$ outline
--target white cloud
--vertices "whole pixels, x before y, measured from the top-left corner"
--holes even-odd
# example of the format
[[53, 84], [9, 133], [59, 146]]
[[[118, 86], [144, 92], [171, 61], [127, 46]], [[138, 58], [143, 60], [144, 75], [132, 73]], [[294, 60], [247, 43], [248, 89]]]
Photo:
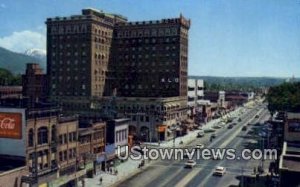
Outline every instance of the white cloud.
[[23, 53], [27, 50], [32, 48], [45, 50], [46, 48], [46, 35], [38, 32], [34, 32], [29, 30], [26, 30], [18, 32], [13, 32], [12, 34], [8, 36], [0, 37], [0, 46], [5, 48], [16, 52]]

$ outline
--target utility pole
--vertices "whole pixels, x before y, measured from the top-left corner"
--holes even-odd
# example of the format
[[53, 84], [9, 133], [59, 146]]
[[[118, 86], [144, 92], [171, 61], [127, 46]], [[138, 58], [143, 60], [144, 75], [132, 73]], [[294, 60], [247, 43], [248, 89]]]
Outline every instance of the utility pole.
[[244, 187], [244, 167], [242, 165], [241, 172], [242, 177], [241, 180], [241, 187]]

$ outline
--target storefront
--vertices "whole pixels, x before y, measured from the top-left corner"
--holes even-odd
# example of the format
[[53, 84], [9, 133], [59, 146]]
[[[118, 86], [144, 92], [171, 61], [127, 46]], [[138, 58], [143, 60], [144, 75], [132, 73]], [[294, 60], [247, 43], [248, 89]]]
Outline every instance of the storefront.
[[73, 186], [80, 180], [84, 177], [86, 173], [86, 169], [82, 170], [81, 170], [74, 173], [70, 175], [68, 175], [62, 176], [57, 179], [50, 182], [48, 184], [49, 187], [54, 187], [69, 186]]
[[157, 129], [158, 135], [158, 141], [164, 141], [165, 139], [165, 132], [167, 129], [167, 125], [159, 125]]
[[101, 154], [103, 155], [100, 155], [96, 157], [95, 166], [95, 173], [99, 173], [101, 171], [105, 171], [105, 163], [106, 157], [105, 159], [105, 154]]

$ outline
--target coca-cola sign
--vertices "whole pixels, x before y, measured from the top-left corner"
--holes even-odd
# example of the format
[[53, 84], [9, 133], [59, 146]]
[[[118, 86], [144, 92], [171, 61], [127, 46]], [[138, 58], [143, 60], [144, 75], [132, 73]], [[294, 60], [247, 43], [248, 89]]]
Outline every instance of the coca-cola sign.
[[22, 114], [20, 113], [4, 113], [0, 112], [0, 138], [6, 138], [21, 139], [22, 137]]

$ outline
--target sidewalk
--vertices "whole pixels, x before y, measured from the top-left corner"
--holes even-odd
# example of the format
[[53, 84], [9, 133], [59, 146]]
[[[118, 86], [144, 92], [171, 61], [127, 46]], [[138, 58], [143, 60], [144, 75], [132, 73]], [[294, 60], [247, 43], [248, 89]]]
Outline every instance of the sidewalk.
[[[115, 168], [118, 172], [118, 175], [107, 173], [109, 172], [103, 172], [99, 173], [92, 178], [85, 178], [85, 187], [92, 187], [97, 186], [106, 187], [111, 186], [116, 183], [116, 182], [126, 178], [134, 173], [138, 172], [142, 169], [137, 168], [140, 163], [140, 161], [137, 161], [129, 159], [128, 160], [115, 167]], [[80, 180], [78, 183], [78, 187], [82, 187], [82, 183]], [[102, 183], [100, 186], [100, 177], [102, 177]]]
[[[92, 187], [97, 186], [106, 187], [115, 185], [116, 183], [121, 181], [143, 170], [137, 167], [139, 165], [141, 161], [139, 160], [131, 160], [130, 158], [127, 160], [114, 168], [118, 171], [118, 175], [111, 174], [107, 172], [102, 172], [94, 176], [94, 178], [85, 178], [85, 187]], [[177, 147], [184, 146], [188, 144], [192, 141], [196, 139], [197, 133], [201, 130], [194, 130], [196, 131], [191, 131], [186, 134], [185, 136], [179, 137], [175, 139], [175, 147]], [[219, 118], [209, 122], [202, 126], [203, 130], [211, 128], [214, 125], [220, 122], [221, 118]], [[173, 140], [169, 140], [171, 141], [165, 141], [160, 143], [160, 147], [173, 147], [174, 145]], [[236, 110], [226, 115], [232, 116], [236, 116], [242, 108], [239, 108]], [[144, 145], [154, 146], [158, 146], [158, 143], [144, 143]], [[154, 162], [148, 163], [150, 162], [146, 161], [144, 168], [148, 166]], [[78, 187], [82, 187], [82, 183], [80, 180], [78, 183]], [[100, 184], [100, 177], [102, 177], [102, 184]], [[183, 141], [183, 144], [180, 144], [181, 141]]]
[[[179, 147], [184, 146], [188, 144], [195, 139], [196, 139], [197, 133], [201, 131], [202, 130], [193, 130], [195, 131], [190, 131], [185, 135], [184, 136], [175, 138], [175, 144], [173, 138], [172, 140], [160, 142], [160, 146], [157, 142], [154, 143], [150, 142], [146, 142], [142, 144], [144, 145], [159, 147], [174, 147], [174, 144], [175, 146], [175, 147]], [[202, 126], [203, 131], [204, 130], [212, 128], [212, 126], [213, 126], [221, 121], [221, 118], [219, 118], [210, 121]], [[237, 110], [233, 111], [228, 114], [225, 115], [227, 116], [235, 116], [240, 112], [242, 108], [238, 108]], [[179, 144], [182, 140], [183, 144]]]

